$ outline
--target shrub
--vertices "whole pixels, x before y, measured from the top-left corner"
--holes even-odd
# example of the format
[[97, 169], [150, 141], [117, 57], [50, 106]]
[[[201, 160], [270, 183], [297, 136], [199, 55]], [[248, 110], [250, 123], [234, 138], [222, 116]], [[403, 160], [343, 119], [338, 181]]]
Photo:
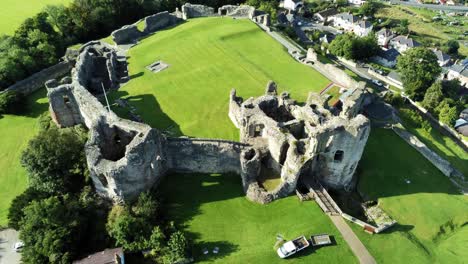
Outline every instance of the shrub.
[[0, 114], [16, 114], [21, 113], [23, 109], [22, 110], [24, 96], [22, 94], [15, 91], [6, 91], [2, 93], [0, 93]]

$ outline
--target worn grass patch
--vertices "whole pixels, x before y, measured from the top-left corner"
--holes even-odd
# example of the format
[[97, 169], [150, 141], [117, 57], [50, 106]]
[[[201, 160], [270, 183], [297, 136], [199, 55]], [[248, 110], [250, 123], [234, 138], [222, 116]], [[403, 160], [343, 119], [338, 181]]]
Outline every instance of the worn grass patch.
[[[169, 175], [161, 187], [169, 205], [169, 215], [178, 222], [185, 224], [185, 229], [195, 241], [193, 252], [196, 262], [207, 263], [328, 263], [358, 263], [356, 259], [337, 229], [331, 224], [330, 220], [313, 201], [300, 202], [297, 197], [293, 196], [279, 200], [267, 205], [261, 205], [250, 202], [244, 197], [240, 177], [236, 175], [218, 175], [189, 174], [185, 175]], [[309, 235], [318, 233], [327, 233], [334, 236], [337, 245], [316, 249], [308, 248], [285, 261], [279, 258], [273, 248], [275, 244], [277, 234], [281, 234], [287, 239], [293, 239], [301, 235]], [[220, 247], [219, 254], [212, 254], [213, 247]], [[206, 255], [202, 254], [204, 247], [211, 252]]]
[[8, 209], [12, 200], [19, 194], [23, 192], [27, 185], [27, 176], [26, 172], [20, 163], [20, 158], [22, 150], [26, 147], [28, 142], [38, 131], [38, 126], [37, 117], [47, 110], [48, 104], [45, 95], [45, 88], [27, 97], [25, 104], [28, 108], [23, 115], [19, 116], [7, 115], [0, 117], [0, 144], [1, 148], [0, 155], [0, 226], [7, 224], [7, 217]]
[[33, 16], [40, 12], [46, 5], [66, 4], [72, 1], [70, 0], [27, 0], [23, 1], [13, 0], [2, 0], [1, 3], [0, 30], [0, 35], [5, 34], [11, 35], [20, 25], [24, 20]]
[[[457, 234], [467, 228], [460, 228], [468, 222], [468, 197], [461, 195], [448, 179], [421, 155], [390, 130], [378, 129], [373, 129], [359, 167], [359, 191], [365, 194], [371, 199], [378, 199], [381, 206], [393, 218], [398, 221], [398, 225], [387, 232], [371, 236], [363, 232], [357, 227], [352, 227], [379, 263], [397, 263], [403, 261], [410, 263], [461, 263], [467, 259], [458, 259], [458, 262], [450, 262], [455, 258], [446, 258], [446, 255], [465, 256], [466, 254], [463, 247], [456, 245], [449, 248], [449, 242], [443, 242], [451, 239], [462, 242], [464, 240]], [[409, 185], [406, 180], [410, 181]]]

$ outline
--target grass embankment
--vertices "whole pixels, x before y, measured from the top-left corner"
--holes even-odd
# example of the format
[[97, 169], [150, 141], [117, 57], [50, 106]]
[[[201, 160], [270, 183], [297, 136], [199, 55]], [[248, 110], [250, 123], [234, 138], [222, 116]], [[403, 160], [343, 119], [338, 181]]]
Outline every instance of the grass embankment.
[[[161, 31], [141, 41], [141, 43], [129, 51], [129, 69], [133, 79], [116, 94], [112, 97], [129, 97], [130, 101], [139, 111], [144, 121], [157, 128], [171, 130], [174, 135], [183, 135], [238, 140], [238, 131], [228, 118], [229, 93], [232, 88], [236, 88], [239, 96], [246, 98], [263, 94], [268, 80], [275, 80], [279, 86], [279, 92], [290, 91], [293, 98], [304, 102], [309, 91], [321, 91], [329, 82], [325, 77], [308, 67], [297, 62], [287, 54], [283, 47], [248, 20], [235, 20], [231, 18], [204, 18], [195, 19], [173, 28]], [[170, 65], [167, 69], [155, 74], [144, 68], [159, 59]]]
[[[295, 62], [282, 47], [248, 20], [234, 20], [230, 18], [205, 18], [191, 20], [180, 26], [159, 32], [145, 39], [129, 51], [129, 69], [133, 79], [112, 97], [122, 96], [129, 98], [131, 104], [136, 107], [145, 121], [154, 127], [171, 130], [174, 135], [182, 135], [238, 140], [238, 131], [228, 118], [229, 91], [236, 87], [240, 96], [246, 98], [263, 94], [268, 80], [275, 80], [279, 85], [279, 92], [289, 90], [293, 98], [304, 101], [309, 91], [320, 91], [330, 82], [311, 68]], [[300, 203], [296, 197], [290, 197], [265, 206], [252, 203], [245, 199], [239, 175], [195, 175], [170, 175], [162, 187], [170, 209], [169, 213], [180, 223], [184, 223], [187, 230], [195, 240], [195, 256], [197, 260], [224, 263], [274, 263], [281, 262], [273, 249], [278, 232], [290, 240], [300, 235], [325, 232], [335, 236], [338, 245], [314, 251], [308, 250], [288, 262], [307, 263], [314, 261], [325, 263], [355, 263], [356, 259], [331, 222], [314, 202]], [[159, 59], [170, 65], [167, 69], [155, 74], [144, 68]], [[217, 246], [221, 253], [205, 255], [201, 254], [203, 247], [211, 250]]]
[[[443, 43], [450, 39], [463, 40], [467, 40], [467, 37], [460, 36], [468, 29], [468, 24], [463, 16], [459, 17], [452, 17], [444, 16], [445, 22], [441, 21], [437, 22], [432, 22], [432, 17], [439, 15], [439, 13], [435, 11], [419, 8], [399, 6], [397, 5], [385, 5], [383, 8], [379, 9], [375, 15], [376, 18], [381, 18], [385, 19], [388, 18], [398, 20], [408, 19], [410, 31], [416, 34], [415, 40], [422, 42], [426, 39]], [[460, 41], [460, 48], [459, 53], [464, 56], [468, 56], [468, 48], [464, 46], [463, 41]], [[449, 21], [458, 21], [463, 25], [448, 25]], [[445, 25], [442, 23], [448, 23]]]
[[23, 115], [5, 115], [0, 118], [0, 144], [1, 148], [0, 155], [0, 226], [7, 224], [7, 215], [9, 206], [12, 200], [18, 195], [23, 192], [27, 185], [27, 175], [25, 169], [21, 166], [20, 161], [21, 152], [26, 146], [28, 142], [38, 131], [38, 116], [47, 110], [48, 104], [45, 95], [45, 88], [27, 97], [26, 105], [27, 109]]
[[403, 261], [410, 263], [465, 263], [468, 259], [466, 248], [467, 242], [468, 198], [460, 194], [447, 178], [414, 149], [389, 130], [373, 129], [365, 150], [363, 158], [360, 163], [360, 175], [359, 190], [371, 199], [379, 200], [381, 207], [397, 221], [398, 225], [382, 234], [370, 236], [355, 226], [352, 227], [379, 263], [399, 263]]
[[468, 176], [468, 153], [466, 152], [450, 138], [442, 134], [438, 129], [434, 128], [429, 132], [418, 126], [411, 119], [407, 114], [407, 111], [412, 111], [407, 106], [398, 107], [400, 111], [399, 115], [402, 120], [403, 124], [408, 131], [415, 135], [425, 144], [432, 150], [447, 160], [456, 168], [463, 173], [466, 179]]
[[72, 1], [70, 0], [27, 0], [23, 1], [13, 0], [2, 0], [1, 3], [2, 5], [0, 19], [0, 35], [5, 34], [11, 35], [24, 20], [33, 16], [40, 12], [44, 7], [48, 5], [61, 4], [66, 4]]

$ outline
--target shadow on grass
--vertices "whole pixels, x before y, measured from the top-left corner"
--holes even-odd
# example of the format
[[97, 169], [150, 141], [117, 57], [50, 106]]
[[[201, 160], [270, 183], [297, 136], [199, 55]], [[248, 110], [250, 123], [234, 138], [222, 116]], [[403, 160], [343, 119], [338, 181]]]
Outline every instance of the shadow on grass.
[[[36, 118], [38, 117], [48, 109], [48, 103], [46, 102], [42, 103], [38, 101], [46, 97], [47, 93], [47, 92], [44, 86], [43, 88], [42, 88], [27, 96], [23, 99], [22, 106], [17, 113], [11, 114], [13, 116], [22, 116], [27, 117]], [[4, 118], [4, 116], [0, 114], [0, 119]]]
[[[128, 96], [128, 93], [124, 91], [116, 91], [109, 95], [111, 103], [117, 99], [122, 98], [127, 99], [131, 106], [135, 107], [138, 115], [140, 115], [144, 122], [154, 128], [156, 128], [164, 134], [168, 136], [175, 137], [182, 136], [183, 134], [180, 129], [179, 125], [166, 114], [162, 110], [156, 98], [153, 94], [145, 94], [134, 96]], [[130, 118], [130, 114], [129, 109], [123, 109], [122, 107], [118, 107], [114, 106], [112, 109], [115, 113], [121, 117], [126, 118]]]
[[417, 151], [392, 131], [380, 128], [374, 128], [371, 132], [361, 160], [358, 167], [357, 174], [359, 179], [358, 186], [359, 193], [363, 194], [363, 199], [368, 200], [376, 200], [383, 197], [392, 197], [420, 193], [443, 193], [453, 195], [460, 195], [459, 190], [452, 184], [448, 178], [444, 175], [431, 163], [426, 159]]
[[[193, 247], [193, 255], [197, 262], [202, 261], [213, 261], [221, 259], [239, 250], [239, 246], [225, 241], [217, 241], [213, 242], [213, 241], [208, 242], [204, 241], [198, 241]], [[215, 253], [215, 249], [219, 249], [217, 253]], [[193, 233], [188, 235], [194, 235]]]
[[[242, 188], [240, 176], [233, 174], [177, 174], [173, 173], [166, 176], [156, 192], [160, 194], [163, 207], [162, 210], [169, 218], [179, 224], [182, 224], [182, 228], [187, 232], [189, 238], [195, 242], [193, 246], [193, 255], [197, 261], [213, 261], [227, 256], [239, 250], [239, 246], [227, 241], [200, 241], [201, 234], [188, 231], [188, 223], [202, 213], [201, 208], [202, 205], [231, 199], [244, 196]], [[215, 247], [219, 248], [218, 254], [212, 253]], [[210, 231], [210, 223], [206, 222], [206, 229]], [[204, 249], [209, 250], [208, 254], [203, 254]]]

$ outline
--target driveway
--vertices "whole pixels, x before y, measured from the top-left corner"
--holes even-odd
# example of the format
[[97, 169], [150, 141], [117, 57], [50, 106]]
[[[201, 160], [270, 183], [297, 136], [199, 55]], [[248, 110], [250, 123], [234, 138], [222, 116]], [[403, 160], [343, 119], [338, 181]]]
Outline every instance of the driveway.
[[19, 264], [20, 262], [21, 255], [18, 253], [14, 252], [12, 248], [13, 248], [14, 244], [19, 241], [18, 234], [18, 232], [12, 229], [8, 229], [0, 231], [0, 264]]

